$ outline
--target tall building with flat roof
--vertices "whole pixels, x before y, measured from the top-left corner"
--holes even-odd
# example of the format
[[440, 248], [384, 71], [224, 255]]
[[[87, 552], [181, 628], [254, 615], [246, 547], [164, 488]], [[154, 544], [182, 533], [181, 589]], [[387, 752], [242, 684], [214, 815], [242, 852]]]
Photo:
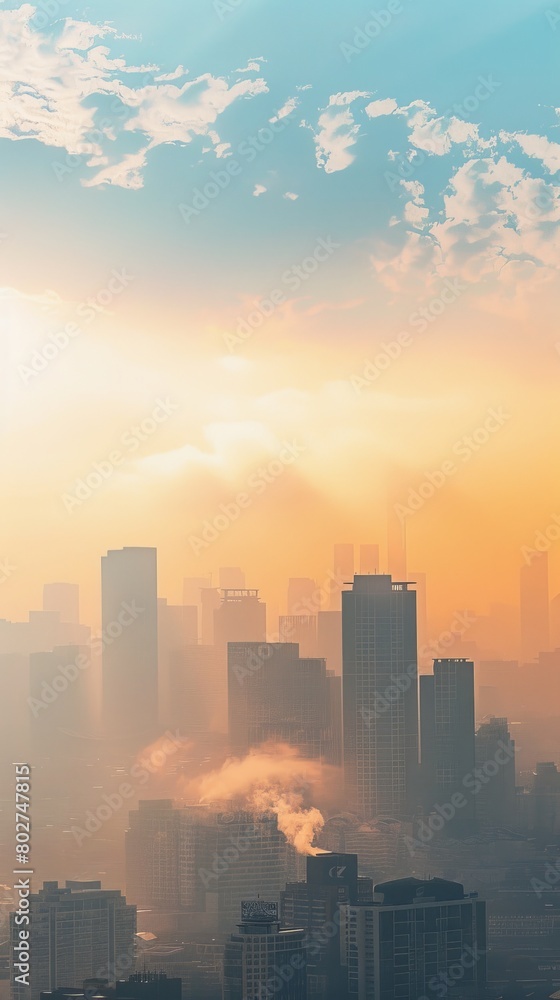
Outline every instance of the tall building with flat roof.
[[[104, 979], [111, 983], [135, 967], [136, 908], [128, 903], [119, 890], [103, 890], [99, 881], [67, 881], [64, 888], [53, 882], [43, 882], [43, 888], [30, 896], [29, 927], [30, 983], [29, 987], [15, 981], [16, 972], [12, 956], [11, 975], [12, 1000], [38, 1000], [42, 991], [55, 990], [63, 984], [82, 984], [85, 979]], [[10, 920], [12, 944], [18, 943], [21, 926], [16, 924], [17, 914], [12, 914]]]
[[433, 674], [420, 677], [420, 691], [421, 769], [424, 792], [424, 807], [427, 813], [431, 813], [436, 805], [444, 806], [455, 801], [453, 797], [459, 795], [461, 804], [451, 820], [447, 821], [445, 830], [449, 836], [463, 836], [473, 833], [476, 817], [475, 813], [476, 799], [468, 785], [469, 777], [473, 775], [475, 762], [474, 663], [468, 659], [434, 659]]
[[335, 737], [333, 730], [330, 705], [331, 693], [336, 694], [329, 683], [325, 660], [300, 657], [298, 643], [254, 643], [228, 643], [228, 705], [230, 744], [233, 754], [240, 755], [269, 741], [284, 742], [299, 749], [302, 756], [333, 761]]
[[272, 997], [282, 1000], [307, 1000], [305, 932], [302, 928], [282, 928], [278, 919], [278, 906], [276, 902], [268, 902], [259, 898], [241, 903], [241, 921], [238, 925], [238, 932], [231, 935], [225, 946], [223, 1000], [261, 1000]]
[[417, 677], [416, 596], [409, 583], [393, 581], [390, 575], [354, 576], [352, 588], [342, 593], [343, 675], [343, 748], [347, 807], [364, 818], [410, 816], [416, 806], [418, 767], [418, 710]]
[[486, 918], [485, 903], [477, 898], [477, 893], [466, 894], [461, 884], [438, 878], [428, 879], [404, 878], [376, 885], [373, 904], [342, 905], [343, 960], [347, 969], [348, 997], [352, 1000], [415, 1000], [426, 997], [446, 996], [453, 986], [459, 995], [479, 996], [486, 982]]
[[101, 559], [102, 589], [103, 684], [103, 712], [106, 736], [118, 738], [135, 746], [143, 746], [152, 741], [157, 733], [158, 717], [158, 616], [157, 593], [157, 553], [155, 548], [128, 547], [120, 550], [111, 550]]
[[520, 615], [521, 637], [521, 658], [525, 661], [530, 661], [536, 659], [538, 654], [549, 649], [550, 637], [549, 583], [548, 552], [543, 552], [534, 555], [529, 563], [525, 564], [520, 571]]

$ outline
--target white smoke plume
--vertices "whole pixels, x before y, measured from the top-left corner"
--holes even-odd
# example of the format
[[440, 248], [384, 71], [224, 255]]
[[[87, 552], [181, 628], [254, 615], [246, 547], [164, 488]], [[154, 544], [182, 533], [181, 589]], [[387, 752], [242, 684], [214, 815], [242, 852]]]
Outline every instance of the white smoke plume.
[[231, 800], [243, 800], [249, 808], [258, 812], [271, 812], [276, 815], [279, 828], [299, 853], [310, 855], [321, 853], [321, 849], [313, 846], [313, 842], [322, 829], [325, 821], [319, 808], [305, 805], [307, 791], [320, 784], [326, 768], [318, 761], [301, 759], [294, 748], [284, 745], [267, 746], [242, 759], [234, 758], [228, 760], [218, 769], [190, 782], [186, 792], [190, 795], [196, 795], [200, 802]]

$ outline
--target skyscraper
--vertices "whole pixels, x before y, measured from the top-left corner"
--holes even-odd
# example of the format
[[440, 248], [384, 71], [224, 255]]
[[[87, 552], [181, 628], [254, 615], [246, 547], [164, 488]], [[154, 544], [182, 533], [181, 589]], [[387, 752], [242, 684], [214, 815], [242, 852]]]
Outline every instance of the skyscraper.
[[540, 652], [548, 650], [550, 638], [549, 607], [548, 554], [544, 552], [533, 556], [532, 560], [521, 568], [520, 575], [520, 613], [521, 635], [521, 656], [524, 661], [534, 660]]
[[102, 559], [102, 625], [104, 641], [103, 654], [103, 706], [105, 729], [108, 736], [117, 737], [136, 746], [148, 744], [156, 735], [158, 718], [158, 663], [157, 554], [155, 548], [125, 548], [110, 551]]
[[464, 659], [435, 659], [433, 666], [433, 674], [420, 677], [420, 722], [421, 770], [425, 795], [425, 809], [429, 814], [437, 804], [441, 806], [451, 802], [455, 792], [462, 795], [465, 803], [446, 824], [445, 830], [451, 837], [472, 833], [475, 822], [475, 798], [471, 793], [466, 794], [464, 781], [475, 769], [475, 759], [474, 663]]
[[228, 803], [175, 808], [170, 800], [140, 801], [138, 810], [130, 811], [126, 842], [126, 888], [128, 898], [139, 906], [152, 908], [151, 925], [163, 930], [185, 931], [189, 929], [230, 930], [235, 924], [241, 901], [247, 894], [263, 893], [277, 901], [292, 869], [293, 851], [278, 828], [276, 817], [270, 813], [255, 813], [238, 809]]
[[476, 734], [475, 745], [476, 765], [483, 768], [489, 761], [501, 762], [499, 768], [489, 783], [483, 784], [476, 798], [476, 809], [477, 821], [483, 826], [490, 826], [498, 828], [510, 827], [515, 822], [516, 790], [515, 742], [511, 739], [506, 718], [491, 718], [480, 725]]
[[372, 902], [372, 883], [370, 879], [358, 879], [358, 859], [355, 854], [327, 853], [307, 858], [306, 882], [288, 883], [281, 895], [280, 917], [283, 926], [293, 928], [302, 927], [306, 930], [307, 956], [308, 1000], [339, 1000], [346, 994], [345, 983], [346, 976], [341, 973], [340, 906], [344, 903]]
[[416, 595], [407, 582], [393, 582], [389, 575], [354, 576], [352, 589], [342, 594], [343, 670], [343, 733], [345, 784], [348, 807], [365, 818], [386, 816], [399, 818], [413, 813], [415, 806], [415, 787], [418, 770], [418, 719], [416, 615]]
[[228, 710], [231, 752], [239, 756], [269, 741], [285, 742], [298, 748], [303, 756], [331, 760], [333, 751], [333, 734], [331, 725], [330, 688], [324, 659], [300, 658], [298, 643], [255, 643], [229, 643], [228, 648]]
[[461, 884], [438, 878], [426, 880], [404, 878], [375, 885], [374, 904], [356, 905], [343, 905], [341, 932], [346, 943], [346, 958], [348, 978], [348, 997], [357, 1000], [415, 1000], [418, 998], [447, 996], [450, 987], [470, 989], [469, 996], [480, 996], [486, 980], [486, 921], [485, 902], [478, 900], [476, 893], [466, 895]]
[[[30, 987], [16, 983], [13, 964], [11, 970], [12, 1000], [38, 1000], [41, 990], [53, 990], [62, 984], [82, 984], [87, 978], [100, 978], [112, 982], [133, 968], [135, 956], [134, 941], [136, 930], [136, 908], [128, 903], [118, 890], [102, 890], [100, 881], [83, 882], [67, 881], [64, 889], [55, 882], [44, 882], [43, 888], [30, 896], [29, 950], [30, 958]], [[16, 914], [11, 915], [11, 938], [14, 944], [18, 943], [20, 928], [16, 923]]]
[[282, 1000], [307, 1000], [305, 934], [303, 928], [282, 928], [278, 919], [278, 906], [276, 902], [268, 902], [260, 899], [241, 902], [241, 922], [236, 933], [232, 934], [225, 947], [223, 1000], [262, 1000], [271, 996]]

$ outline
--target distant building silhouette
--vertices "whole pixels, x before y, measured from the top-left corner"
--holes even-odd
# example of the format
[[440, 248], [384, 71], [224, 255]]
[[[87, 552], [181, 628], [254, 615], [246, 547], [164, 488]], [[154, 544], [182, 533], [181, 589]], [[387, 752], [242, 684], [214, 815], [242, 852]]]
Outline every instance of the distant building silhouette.
[[520, 573], [520, 612], [521, 634], [521, 658], [526, 662], [537, 658], [538, 654], [549, 649], [550, 639], [549, 604], [548, 559], [548, 554], [544, 552], [533, 556], [532, 561], [522, 567]]
[[333, 713], [329, 699], [338, 697], [336, 688], [328, 678], [325, 660], [300, 657], [298, 643], [228, 643], [228, 709], [231, 752], [239, 756], [269, 741], [284, 742], [298, 748], [303, 757], [322, 758], [332, 762], [335, 738], [332, 725]]
[[342, 594], [343, 662], [343, 722], [344, 764], [347, 807], [365, 818], [386, 816], [399, 818], [413, 813], [416, 805], [416, 787], [418, 775], [418, 729], [416, 595], [408, 583], [393, 581], [389, 575], [354, 576], [352, 589]]
[[[450, 836], [464, 836], [474, 832], [476, 798], [465, 784], [474, 773], [475, 763], [474, 663], [461, 659], [435, 659], [433, 665], [433, 674], [420, 677], [420, 690], [421, 770], [425, 797], [424, 806], [427, 813], [431, 813], [436, 805], [443, 806], [451, 803], [455, 809], [454, 816], [446, 822], [445, 831]], [[462, 804], [455, 807], [454, 796], [461, 796], [455, 801]]]
[[103, 709], [105, 729], [107, 737], [116, 737], [135, 747], [146, 745], [154, 739], [158, 725], [158, 652], [157, 557], [156, 548], [124, 548], [110, 551], [102, 559]]

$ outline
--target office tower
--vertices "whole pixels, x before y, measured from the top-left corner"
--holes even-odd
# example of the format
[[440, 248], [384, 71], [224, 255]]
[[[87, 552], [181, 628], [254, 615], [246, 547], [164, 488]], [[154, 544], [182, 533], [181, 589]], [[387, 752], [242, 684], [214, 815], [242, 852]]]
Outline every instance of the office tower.
[[138, 810], [131, 811], [125, 840], [127, 897], [141, 908], [151, 909], [150, 928], [160, 932], [185, 932], [189, 929], [229, 930], [234, 926], [244, 894], [266, 893], [267, 897], [278, 900], [292, 866], [293, 851], [278, 828], [275, 815], [237, 809], [233, 804], [174, 807], [170, 800], [140, 801]]
[[171, 729], [177, 729], [188, 738], [197, 735], [213, 733], [227, 734], [227, 679], [223, 664], [214, 646], [190, 645], [171, 654], [169, 662], [169, 701], [168, 724]]
[[318, 600], [318, 589], [316, 581], [310, 578], [290, 578], [288, 583], [287, 604], [287, 610], [289, 615], [297, 615], [307, 613], [316, 614], [320, 607]]
[[300, 648], [300, 656], [305, 657], [317, 657], [317, 617], [313, 615], [287, 615], [279, 617], [279, 628], [278, 633], [279, 641], [297, 643]]
[[59, 612], [61, 623], [79, 624], [79, 585], [68, 583], [50, 583], [43, 586], [43, 611]]
[[[125, 971], [133, 967], [135, 954], [136, 908], [128, 903], [119, 891], [102, 889], [99, 881], [78, 882], [68, 881], [63, 889], [55, 882], [43, 882], [43, 888], [30, 895], [29, 923], [30, 987], [15, 982], [17, 971], [12, 956], [11, 971], [12, 1000], [38, 1000], [41, 990], [54, 990], [61, 984], [82, 984], [85, 979], [98, 978], [113, 982]], [[12, 948], [11, 955], [18, 954], [13, 949], [18, 944], [21, 925], [16, 924], [17, 914], [12, 914], [10, 920]]]
[[158, 710], [157, 557], [156, 548], [125, 548], [110, 551], [102, 559], [102, 630], [104, 638], [103, 657], [103, 709], [106, 734], [136, 747], [150, 743], [157, 733]]
[[465, 783], [474, 772], [475, 762], [474, 663], [461, 659], [436, 659], [433, 666], [433, 674], [420, 677], [420, 723], [421, 771], [424, 794], [424, 809], [430, 814], [436, 805], [443, 806], [454, 802], [454, 796], [460, 795], [463, 803], [452, 819], [446, 822], [444, 829], [447, 835], [460, 837], [472, 833], [475, 825], [475, 797]]
[[278, 904], [259, 899], [241, 902], [241, 922], [238, 926], [238, 932], [232, 934], [225, 946], [223, 1000], [261, 1000], [272, 996], [281, 1000], [307, 1000], [305, 933], [302, 928], [282, 928], [278, 919]]
[[258, 590], [239, 589], [241, 590], [223, 590], [221, 601], [214, 613], [214, 641], [218, 650], [225, 653], [228, 642], [266, 642], [266, 605], [260, 601]]
[[330, 610], [335, 611], [340, 609], [340, 596], [344, 584], [349, 582], [353, 579], [354, 573], [354, 545], [350, 543], [340, 543], [334, 545], [334, 556], [333, 560], [334, 580], [334, 585], [331, 591], [330, 602]]
[[410, 1000], [427, 996], [445, 996], [451, 986], [465, 990], [471, 989], [471, 996], [484, 988], [486, 980], [486, 920], [485, 903], [477, 898], [477, 893], [465, 894], [462, 884], [437, 878], [427, 880], [404, 878], [375, 885], [374, 903], [356, 906], [343, 904], [341, 932], [346, 943], [346, 958], [348, 977], [348, 996], [357, 1000]]
[[361, 544], [359, 548], [359, 575], [375, 574], [380, 572], [380, 556], [378, 544]]
[[416, 785], [418, 773], [418, 713], [416, 644], [416, 595], [406, 582], [394, 583], [389, 575], [354, 576], [352, 589], [342, 594], [343, 670], [342, 677], [343, 699], [343, 737], [345, 780], [347, 807], [365, 818], [386, 816], [396, 818], [412, 815], [416, 807]]
[[[403, 824], [393, 819], [382, 819], [365, 822], [354, 814], [344, 813], [327, 819], [319, 840], [321, 848], [337, 853], [355, 853], [359, 858], [361, 870], [368, 880], [389, 877], [395, 870], [403, 846]], [[361, 881], [359, 877], [359, 890]], [[404, 829], [409, 829], [407, 824]]]
[[245, 588], [245, 573], [238, 567], [222, 567], [218, 569], [219, 590], [241, 590]]
[[399, 513], [399, 504], [390, 498], [387, 510], [387, 565], [388, 573], [397, 581], [405, 580], [407, 576], [406, 545], [406, 522]]
[[521, 654], [523, 661], [535, 660], [539, 653], [548, 650], [550, 641], [549, 628], [549, 594], [548, 571], [548, 554], [544, 552], [534, 556], [530, 562], [522, 567], [520, 573], [520, 613], [521, 635]]
[[228, 648], [228, 709], [230, 742], [232, 754], [243, 755], [269, 741], [284, 742], [296, 747], [304, 757], [332, 759], [332, 735], [330, 723], [329, 692], [325, 660], [300, 658], [297, 643], [229, 643]]
[[173, 663], [180, 659], [187, 647], [198, 645], [198, 605], [186, 606], [182, 605], [174, 606], [169, 604], [165, 598], [158, 598], [157, 604], [158, 612], [158, 696], [159, 718], [161, 724], [167, 725], [174, 708], [170, 698], [170, 672]]
[[342, 616], [340, 611], [319, 611], [317, 617], [317, 656], [326, 659], [328, 668], [341, 675], [342, 665]]
[[[515, 823], [516, 791], [515, 743], [511, 738], [507, 719], [494, 717], [482, 723], [477, 730], [475, 742], [476, 766], [488, 770], [488, 763], [492, 763], [490, 780], [481, 787], [476, 797], [476, 816], [479, 824], [484, 827], [509, 828]], [[498, 765], [495, 769], [493, 762]]]
[[31, 734], [33, 751], [39, 758], [66, 755], [81, 757], [91, 749], [91, 740], [94, 735], [94, 691], [91, 652], [88, 646], [66, 646], [55, 648], [52, 652], [32, 653], [29, 659], [29, 689], [31, 716]]
[[[288, 883], [281, 895], [280, 916], [282, 926], [294, 928], [303, 927], [306, 933], [307, 959], [308, 1000], [338, 1000], [345, 995], [346, 984], [341, 965], [340, 916], [339, 908], [342, 903], [357, 904], [360, 900], [358, 885], [358, 857], [354, 854], [327, 853], [307, 858], [306, 882]], [[361, 901], [372, 901], [372, 880], [362, 879], [369, 886], [369, 896]], [[366, 895], [362, 884], [362, 896]]]

